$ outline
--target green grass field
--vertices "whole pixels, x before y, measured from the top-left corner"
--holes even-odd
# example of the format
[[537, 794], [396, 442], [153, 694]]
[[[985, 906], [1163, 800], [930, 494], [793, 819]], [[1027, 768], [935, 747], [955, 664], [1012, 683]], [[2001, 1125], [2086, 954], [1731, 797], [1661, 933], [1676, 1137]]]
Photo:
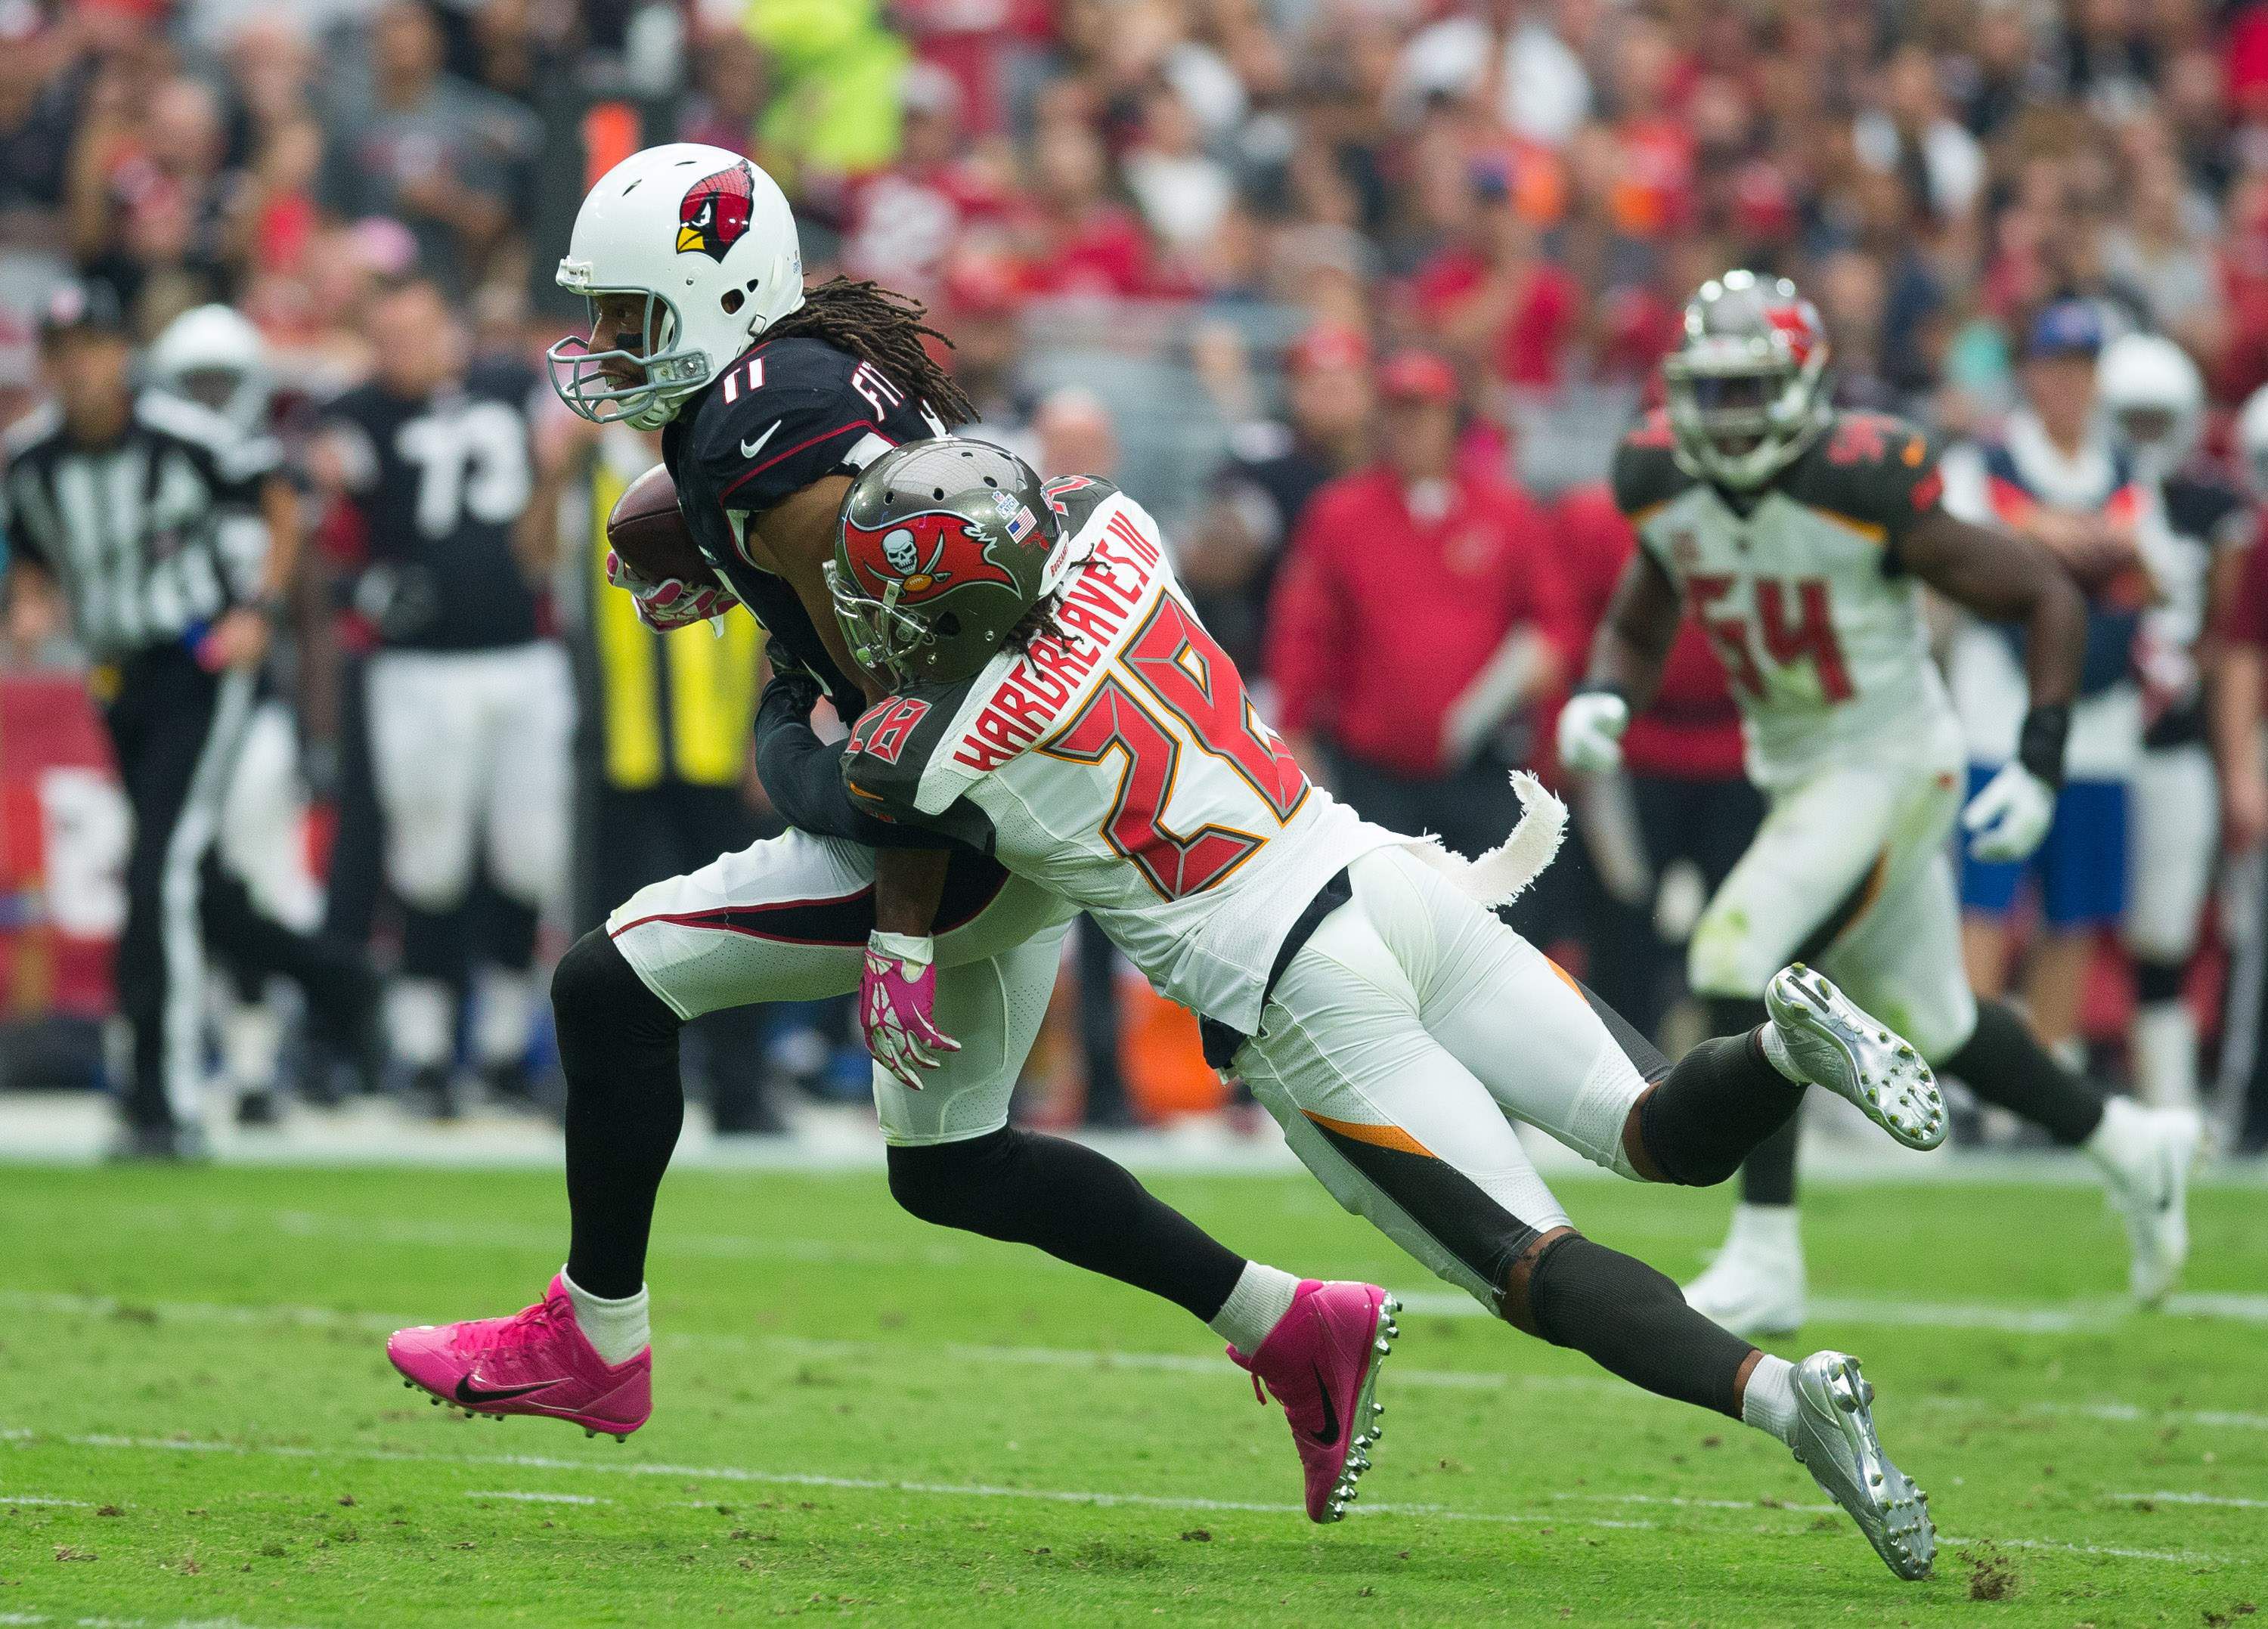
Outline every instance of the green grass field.
[[[1305, 1522], [1288, 1434], [1205, 1332], [1172, 1308], [1015, 1249], [924, 1228], [892, 1207], [879, 1175], [679, 1174], [666, 1191], [655, 1258], [659, 1412], [626, 1446], [541, 1420], [468, 1420], [400, 1389], [379, 1349], [392, 1324], [507, 1311], [534, 1296], [561, 1257], [564, 1206], [556, 1177], [379, 1171], [0, 1169], [0, 1624], [674, 1624], [807, 1614], [903, 1624], [2226, 1624], [2268, 1599], [2268, 1438], [2260, 1291], [2268, 1284], [2268, 1193], [2256, 1186], [2200, 1192], [2191, 1296], [2173, 1316], [2122, 1311], [2123, 1239], [2093, 1189], [2045, 1184], [1821, 1187], [1809, 1213], [1814, 1294], [1830, 1304], [1810, 1337], [1863, 1356], [1891, 1449], [1928, 1487], [1946, 1538], [1934, 1581], [1902, 1586], [1778, 1447], [1732, 1422], [1648, 1398], [1463, 1308], [1301, 1176], [1175, 1179], [1155, 1185], [1240, 1248], [1317, 1274], [1376, 1277], [1415, 1298], [1383, 1388], [1388, 1428], [1357, 1516], [1329, 1529]], [[1580, 1180], [1565, 1192], [1586, 1231], [1688, 1275], [1719, 1234], [1727, 1197]]]

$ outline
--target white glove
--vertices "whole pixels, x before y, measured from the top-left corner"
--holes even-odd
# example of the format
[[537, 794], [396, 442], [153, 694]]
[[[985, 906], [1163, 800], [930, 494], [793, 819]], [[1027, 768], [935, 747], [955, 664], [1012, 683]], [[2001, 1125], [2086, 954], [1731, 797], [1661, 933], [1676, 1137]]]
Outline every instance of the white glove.
[[1971, 836], [1968, 851], [1974, 859], [1988, 862], [2019, 862], [2029, 857], [2045, 837], [2054, 815], [2057, 791], [2021, 763], [2013, 762], [2004, 766], [1968, 803], [1962, 816], [1962, 825]]
[[1600, 772], [1616, 770], [1622, 763], [1621, 738], [1628, 726], [1630, 715], [1626, 700], [1607, 691], [1587, 690], [1575, 693], [1562, 709], [1557, 726], [1557, 748], [1563, 765], [1572, 771]]

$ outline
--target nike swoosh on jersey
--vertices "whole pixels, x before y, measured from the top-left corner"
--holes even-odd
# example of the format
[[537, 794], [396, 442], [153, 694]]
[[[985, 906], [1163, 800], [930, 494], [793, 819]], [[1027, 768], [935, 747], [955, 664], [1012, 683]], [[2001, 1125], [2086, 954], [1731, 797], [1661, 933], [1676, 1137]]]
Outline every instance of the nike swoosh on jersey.
[[752, 441], [742, 441], [740, 445], [740, 453], [745, 458], [753, 458], [762, 449], [780, 426], [780, 421], [775, 420], [763, 433]]

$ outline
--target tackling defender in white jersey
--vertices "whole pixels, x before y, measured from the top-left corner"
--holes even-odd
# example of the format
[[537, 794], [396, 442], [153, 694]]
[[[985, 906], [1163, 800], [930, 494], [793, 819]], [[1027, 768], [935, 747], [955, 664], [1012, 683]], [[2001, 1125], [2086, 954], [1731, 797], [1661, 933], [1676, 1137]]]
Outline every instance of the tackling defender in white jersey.
[[[2091, 1155], [2129, 1220], [2133, 1293], [2151, 1303], [2169, 1290], [2186, 1255], [2185, 1182], [2199, 1135], [2194, 1115], [2148, 1110], [2103, 1094], [2057, 1065], [2008, 1007], [1973, 998], [1962, 966], [1955, 884], [1946, 844], [1957, 814], [1978, 858], [2010, 861], [2029, 854], [2049, 829], [2079, 670], [2085, 609], [2079, 592], [2043, 549], [2014, 535], [1957, 520], [1943, 509], [1935, 450], [1920, 430], [1891, 416], [1832, 410], [1824, 390], [1828, 346], [1816, 313], [1787, 281], [1737, 271], [1704, 286], [1686, 310], [1683, 343], [1664, 365], [1669, 403], [1625, 435], [1614, 466], [1617, 499], [1641, 541], [1594, 642], [1588, 676], [1559, 722], [1558, 750], [1572, 770], [1612, 770], [1627, 719], [1649, 702], [1682, 613], [1698, 618], [1725, 665], [1745, 719], [1749, 776], [1771, 800], [1765, 823], [1699, 920], [1690, 944], [1690, 980], [1721, 1035], [1750, 1026], [1774, 970], [1793, 958], [1816, 962], [1913, 1042], [1932, 1065]], [[1987, 620], [2021, 625], [2031, 696], [2018, 755], [1961, 810], [1963, 738], [1928, 648], [1922, 584]], [[1793, 1212], [1793, 1122], [1744, 1168], [1744, 1194], [1725, 1251], [1688, 1293], [1696, 1305], [1738, 1330], [1787, 1331], [1802, 1322], [1805, 1279]]]
[[[1522, 1151], [1514, 1122], [1543, 1128], [1601, 1165], [1638, 1180], [1715, 1183], [1786, 1119], [1808, 1082], [1836, 1090], [1909, 1146], [1933, 1147], [1945, 1130], [1934, 1080], [1912, 1049], [1800, 966], [1771, 979], [1766, 1016], [1743, 1036], [1704, 1043], [1675, 1068], [1484, 907], [1521, 888], [1550, 857], [1564, 812], [1530, 781], [1530, 813], [1506, 846], [1474, 863], [1366, 822], [1313, 784], [1251, 705], [1236, 669], [1189, 607], [1149, 515], [1106, 482], [1038, 476], [1000, 448], [951, 438], [895, 450], [867, 467], [850, 490], [830, 583], [849, 649], [896, 687], [831, 751], [810, 741], [807, 757], [869, 814], [926, 829], [991, 854], [1012, 873], [1086, 909], [1160, 991], [1199, 1014], [1210, 1061], [1239, 1070], [1333, 1196], [1519, 1329], [1580, 1351], [1643, 1388], [1742, 1418], [1790, 1446], [1902, 1578], [1926, 1575], [1935, 1544], [1923, 1496], [1882, 1455], [1857, 1360], [1827, 1351], [1790, 1365], [1697, 1315], [1660, 1273], [1578, 1234]], [[871, 941], [861, 1012], [877, 1057], [914, 1093], [941, 1048], [927, 938], [878, 932]], [[918, 916], [926, 901], [877, 900], [878, 916]]]

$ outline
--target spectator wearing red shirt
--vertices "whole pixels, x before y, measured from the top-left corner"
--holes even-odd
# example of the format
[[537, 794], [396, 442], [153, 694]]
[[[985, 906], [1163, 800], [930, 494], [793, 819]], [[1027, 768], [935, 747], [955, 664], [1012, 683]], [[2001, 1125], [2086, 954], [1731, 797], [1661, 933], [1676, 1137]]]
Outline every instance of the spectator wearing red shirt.
[[1027, 292], [1042, 295], [1102, 295], [1137, 298], [1167, 293], [1150, 241], [1138, 217], [1109, 198], [1108, 158], [1100, 138], [1082, 124], [1060, 120], [1042, 129], [1035, 144], [1032, 209], [1019, 225]]
[[1501, 383], [1547, 389], [1560, 380], [1565, 353], [1572, 335], [1580, 299], [1569, 275], [1540, 253], [1535, 225], [1523, 215], [1499, 171], [1483, 166], [1471, 181], [1476, 200], [1468, 239], [1443, 251], [1419, 271], [1413, 290], [1420, 316], [1450, 350], [1475, 360]]
[[[1577, 794], [1601, 800], [1578, 825], [1612, 904], [1587, 931], [1587, 983], [1643, 1033], [1653, 1036], [1682, 988], [1684, 956], [1660, 931], [1659, 890], [1662, 878], [1682, 862], [1697, 871], [1705, 899], [1714, 893], [1749, 844], [1764, 814], [1764, 801], [1745, 776], [1740, 716], [1719, 664], [1696, 622], [1682, 622], [1654, 703], [1632, 720], [1624, 736], [1624, 778], [1620, 785], [1580, 787]], [[1599, 625], [1638, 541], [1605, 482], [1570, 489], [1556, 503], [1553, 528], [1575, 624], [1587, 638]]]
[[1567, 612], [1539, 510], [1522, 491], [1462, 469], [1455, 458], [1458, 389], [1452, 370], [1436, 355], [1408, 351], [1388, 360], [1379, 373], [1383, 451], [1381, 461], [1329, 484], [1314, 497], [1297, 529], [1273, 599], [1266, 649], [1279, 719], [1310, 770], [1327, 766], [1335, 790], [1366, 817], [1406, 833], [1438, 833], [1454, 849], [1475, 856], [1504, 839], [1518, 813], [1505, 769], [1526, 756], [1515, 726], [1562, 682]]

